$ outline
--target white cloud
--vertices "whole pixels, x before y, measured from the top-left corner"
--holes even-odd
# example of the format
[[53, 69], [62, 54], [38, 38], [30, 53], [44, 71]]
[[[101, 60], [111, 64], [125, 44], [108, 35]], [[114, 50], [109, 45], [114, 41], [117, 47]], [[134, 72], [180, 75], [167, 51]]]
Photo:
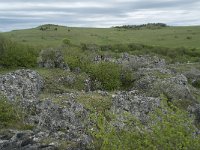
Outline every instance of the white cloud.
[[65, 25], [70, 26], [75, 26], [108, 27], [116, 25], [131, 24], [138, 24], [152, 22], [161, 22], [166, 23], [172, 25], [200, 25], [200, 4], [199, 0], [150, 0], [152, 1], [146, 0], [56, 0], [58, 1], [52, 0], [0, 0], [0, 31], [3, 31], [21, 28], [27, 28], [36, 26], [45, 23], [52, 23]]
[[104, 8], [109, 7], [109, 5], [97, 2], [49, 2], [51, 3], [45, 2], [19, 2], [7, 3], [5, 2], [1, 3], [0, 1], [0, 10], [15, 10], [32, 9], [45, 8], [43, 9], [49, 8], [47, 9], [56, 8], [91, 8], [89, 7], [96, 8]]

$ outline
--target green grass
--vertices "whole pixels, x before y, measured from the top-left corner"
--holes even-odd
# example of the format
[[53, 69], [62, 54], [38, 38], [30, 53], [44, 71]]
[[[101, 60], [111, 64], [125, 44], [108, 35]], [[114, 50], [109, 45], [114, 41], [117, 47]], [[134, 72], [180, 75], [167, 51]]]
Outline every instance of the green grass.
[[[71, 72], [60, 69], [51, 69], [39, 68], [35, 68], [36, 71], [43, 77], [44, 81], [44, 88], [43, 93], [53, 94], [58, 94], [67, 92], [71, 89], [78, 90], [84, 90], [85, 85], [84, 84], [85, 79], [87, 79], [87, 75], [85, 73], [75, 74]], [[70, 81], [67, 80], [71, 78], [73, 79]]]
[[77, 101], [82, 104], [83, 104], [85, 108], [92, 112], [99, 112], [103, 113], [107, 110], [109, 110], [112, 104], [112, 99], [110, 95], [104, 96], [101, 95], [97, 93], [87, 93], [83, 94], [83, 93], [77, 97]]
[[32, 125], [24, 123], [24, 120], [27, 115], [27, 111], [17, 106], [18, 105], [17, 101], [16, 103], [12, 103], [8, 101], [6, 97], [2, 96], [0, 92], [0, 131], [9, 128], [15, 129], [26, 130], [32, 129], [35, 127]]
[[94, 125], [90, 130], [89, 130], [94, 139], [93, 141], [94, 147], [93, 149], [110, 150], [125, 150], [123, 149], [130, 150], [136, 149], [143, 150], [149, 150], [156, 149], [154, 150], [167, 149], [175, 150], [178, 149], [195, 149], [200, 149], [199, 139], [200, 141], [200, 136], [194, 134], [197, 130], [193, 123], [193, 118], [189, 115], [187, 111], [184, 111], [169, 103], [168, 104], [166, 98], [161, 101], [161, 106], [155, 110], [150, 115], [148, 122], [148, 128], [138, 120], [132, 116], [127, 112], [123, 114], [125, 116], [123, 121], [127, 126], [128, 128], [125, 127], [122, 129], [114, 126], [116, 125], [111, 123], [114, 121], [119, 122], [115, 116], [111, 117], [105, 116], [100, 113], [95, 113], [90, 115], [90, 118]]
[[150, 29], [135, 30], [127, 29], [105, 28], [81, 28], [69, 27], [57, 26], [58, 30], [53, 30], [42, 31], [38, 28], [14, 31], [3, 33], [2, 34], [13, 40], [21, 43], [25, 43], [36, 46], [41, 47], [48, 47], [57, 46], [63, 43], [63, 39], [69, 39], [72, 44], [79, 45], [82, 43], [92, 43], [100, 45], [115, 44], [124, 43], [122, 44], [133, 43], [137, 43], [154, 46], [159, 46], [173, 48], [181, 47], [192, 48], [200, 48], [200, 41], [199, 43], [200, 35], [200, 26], [176, 27], [168, 27], [154, 30]]

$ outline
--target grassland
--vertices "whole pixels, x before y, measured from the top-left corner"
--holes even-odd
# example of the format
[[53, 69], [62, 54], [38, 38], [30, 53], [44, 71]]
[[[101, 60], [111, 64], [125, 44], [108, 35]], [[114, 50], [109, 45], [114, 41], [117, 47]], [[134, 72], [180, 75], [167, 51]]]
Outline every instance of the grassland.
[[[82, 43], [90, 43], [100, 45], [121, 44], [136, 43], [153, 46], [158, 46], [172, 48], [182, 47], [189, 48], [193, 48], [200, 49], [200, 26], [176, 27], [167, 27], [159, 29], [143, 29], [139, 30], [129, 29], [105, 28], [79, 28], [71, 27], [57, 26], [53, 26], [49, 29], [44, 31], [40, 30], [40, 27], [35, 28], [8, 32], [1, 33], [6, 36], [10, 39], [17, 42], [24, 43], [30, 45], [42, 47], [55, 47], [61, 44], [64, 38], [69, 39], [71, 43], [75, 45], [79, 45]], [[58, 28], [55, 30], [53, 29]]]

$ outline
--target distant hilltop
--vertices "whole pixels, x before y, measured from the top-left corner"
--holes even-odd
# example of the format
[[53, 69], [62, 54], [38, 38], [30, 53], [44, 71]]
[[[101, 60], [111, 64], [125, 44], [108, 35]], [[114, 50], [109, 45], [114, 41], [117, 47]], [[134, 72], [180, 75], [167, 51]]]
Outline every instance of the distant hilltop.
[[131, 29], [145, 29], [143, 28], [152, 29], [157, 29], [161, 28], [168, 27], [168, 25], [164, 23], [148, 23], [148, 24], [134, 25], [129, 25], [115, 26], [112, 28], [116, 28]]
[[45, 25], [41, 25], [37, 27], [38, 29], [43, 31], [52, 30], [58, 30], [58, 27], [64, 27], [64, 26], [53, 24], [43, 24]]

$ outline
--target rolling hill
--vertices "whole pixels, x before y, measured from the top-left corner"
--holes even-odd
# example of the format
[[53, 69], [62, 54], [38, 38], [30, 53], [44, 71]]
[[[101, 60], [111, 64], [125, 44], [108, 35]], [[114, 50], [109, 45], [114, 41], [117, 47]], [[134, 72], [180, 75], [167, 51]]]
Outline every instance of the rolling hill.
[[[30, 29], [21, 30], [17, 30], [9, 32], [1, 33], [11, 39], [18, 42], [33, 45], [48, 47], [56, 46], [60, 45], [65, 38], [70, 40], [72, 44], [78, 45], [82, 43], [87, 43], [100, 45], [117, 44], [137, 43], [146, 45], [155, 46], [167, 47], [172, 48], [182, 47], [189, 48], [195, 48], [200, 49], [200, 26], [173, 27], [166, 27], [159, 29], [143, 29], [137, 30], [133, 29], [113, 28], [87, 28], [69, 27], [53, 25], [43, 25], [38, 27]], [[41, 27], [48, 29], [42, 31]]]

